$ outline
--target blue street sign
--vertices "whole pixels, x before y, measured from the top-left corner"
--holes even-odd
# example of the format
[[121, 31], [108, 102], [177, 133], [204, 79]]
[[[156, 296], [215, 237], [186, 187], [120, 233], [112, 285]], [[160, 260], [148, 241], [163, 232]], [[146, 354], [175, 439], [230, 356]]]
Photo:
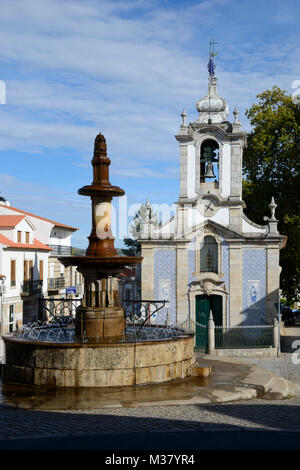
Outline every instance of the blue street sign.
[[70, 286], [68, 287], [67, 287], [66, 291], [67, 295], [68, 293], [72, 293], [76, 294], [76, 287], [74, 286]]

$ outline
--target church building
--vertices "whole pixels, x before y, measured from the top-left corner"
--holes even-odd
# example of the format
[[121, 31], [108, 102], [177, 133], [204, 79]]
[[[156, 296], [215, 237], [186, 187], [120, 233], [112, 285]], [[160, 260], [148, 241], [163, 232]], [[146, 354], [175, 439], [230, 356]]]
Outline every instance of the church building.
[[277, 313], [279, 298], [279, 281], [280, 275], [279, 252], [286, 238], [278, 233], [275, 213], [276, 205], [273, 198], [270, 204], [270, 217], [265, 217], [266, 225], [259, 225], [249, 220], [244, 213], [245, 205], [242, 198], [242, 157], [246, 142], [246, 132], [241, 129], [237, 108], [233, 112], [233, 122], [228, 120], [229, 111], [226, 101], [219, 96], [213, 62], [210, 57], [208, 93], [195, 104], [199, 115], [193, 123], [186, 124], [186, 111], [182, 112], [182, 123], [178, 133], [175, 137], [179, 144], [180, 162], [180, 191], [175, 214], [166, 222], [157, 225], [151, 223], [150, 211], [141, 235], [142, 257], [142, 299], [168, 299], [168, 308], [152, 322], [163, 323], [167, 320], [177, 325], [188, 319], [206, 326], [211, 310], [216, 325], [224, 326], [272, 324]]

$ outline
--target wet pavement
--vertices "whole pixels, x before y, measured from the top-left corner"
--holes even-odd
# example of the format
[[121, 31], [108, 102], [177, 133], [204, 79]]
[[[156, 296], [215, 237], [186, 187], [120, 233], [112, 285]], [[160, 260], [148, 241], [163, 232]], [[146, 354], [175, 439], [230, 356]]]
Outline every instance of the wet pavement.
[[[256, 363], [249, 364], [240, 359], [223, 360], [209, 359], [212, 366], [212, 375], [208, 378], [191, 377], [187, 379], [160, 385], [101, 389], [69, 389], [47, 390], [17, 385], [3, 384], [0, 403], [0, 450], [88, 450], [173, 449], [227, 449], [300, 449], [300, 397], [269, 401], [263, 398], [243, 399], [251, 388], [247, 383], [247, 379], [257, 372], [261, 378], [262, 369]], [[271, 376], [270, 370], [264, 369], [262, 378]], [[275, 357], [274, 364], [279, 364]], [[269, 366], [273, 362], [268, 360]]]
[[[233, 364], [216, 360], [210, 377], [189, 377], [182, 380], [176, 380], [163, 384], [137, 386], [105, 388], [71, 388], [49, 389], [41, 387], [34, 387], [18, 384], [0, 383], [0, 404], [23, 409], [56, 410], [84, 410], [120, 407], [130, 407], [147, 405], [152, 406], [163, 403], [171, 404], [175, 402], [182, 403], [209, 402], [220, 401], [217, 397], [219, 391], [223, 392], [233, 399], [241, 399], [240, 391], [248, 391], [248, 385], [241, 383], [251, 371], [252, 367], [246, 364]], [[234, 396], [229, 394], [234, 392]]]

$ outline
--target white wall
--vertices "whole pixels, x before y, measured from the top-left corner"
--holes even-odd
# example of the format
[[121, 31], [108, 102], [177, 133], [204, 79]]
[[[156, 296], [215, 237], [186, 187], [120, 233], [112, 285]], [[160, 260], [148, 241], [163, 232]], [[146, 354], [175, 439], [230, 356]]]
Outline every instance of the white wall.
[[226, 227], [227, 226], [229, 226], [229, 208], [225, 208], [220, 208], [216, 214], [212, 217], [210, 217], [210, 219], [217, 223]]
[[[33, 280], [39, 280], [39, 264], [40, 260], [43, 261], [43, 292], [47, 292], [48, 274], [48, 252], [27, 250], [11, 249], [7, 248], [2, 250], [2, 270], [1, 274], [5, 275], [6, 279], [5, 283], [6, 287], [6, 292], [5, 296], [10, 297], [19, 296], [21, 291], [21, 286], [24, 281], [24, 260], [33, 261]], [[11, 286], [11, 275], [10, 271], [11, 267], [11, 260], [16, 260], [16, 286]]]
[[[5, 235], [4, 231], [3, 234], [12, 240], [16, 243], [18, 243], [18, 240], [17, 235], [18, 231], [21, 231], [21, 242], [19, 243], [26, 243], [26, 237], [25, 233], [29, 231], [29, 242], [31, 245], [34, 241], [34, 238], [38, 238], [35, 235], [35, 229], [33, 229], [26, 219], [24, 219], [18, 223], [10, 235]], [[1, 232], [2, 234], [2, 229]]]
[[245, 233], [266, 233], [267, 229], [267, 225], [266, 228], [260, 228], [247, 222], [247, 220], [243, 219], [242, 220], [242, 232]]
[[[26, 215], [24, 214], [30, 221], [36, 229], [35, 236], [38, 240], [46, 244], [50, 244], [50, 234], [51, 230], [54, 225], [53, 223], [46, 221], [43, 220], [30, 215]], [[22, 213], [15, 211], [12, 209], [0, 203], [0, 215], [22, 215]]]
[[71, 237], [73, 232], [69, 230], [65, 230], [62, 228], [57, 227], [53, 227], [51, 230], [50, 237], [50, 244], [62, 246], [71, 246]]
[[195, 189], [195, 146], [193, 145], [188, 145], [187, 148], [187, 196], [188, 198], [192, 198], [196, 196]]

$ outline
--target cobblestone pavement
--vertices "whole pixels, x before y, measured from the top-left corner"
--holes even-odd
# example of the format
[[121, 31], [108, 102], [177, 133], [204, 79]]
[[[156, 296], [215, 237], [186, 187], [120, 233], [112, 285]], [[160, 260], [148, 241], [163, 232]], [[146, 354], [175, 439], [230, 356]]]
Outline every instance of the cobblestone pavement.
[[[86, 410], [44, 411], [36, 409], [23, 409], [0, 404], [0, 441], [7, 440], [33, 438], [67, 436], [81, 436], [93, 434], [108, 435], [115, 433], [135, 433], [197, 431], [291, 431], [300, 432], [300, 397], [287, 399], [269, 401], [257, 399], [253, 400], [218, 404], [138, 407], [130, 407], [106, 408]], [[300, 365], [293, 364], [291, 354], [283, 353], [280, 358], [238, 358], [246, 362], [256, 364], [290, 380], [300, 383]]]
[[165, 431], [173, 432], [184, 431], [275, 431], [300, 431], [300, 398], [275, 401], [256, 400], [213, 405], [192, 405], [105, 409], [91, 410], [61, 411], [51, 412], [45, 411], [17, 409], [5, 406], [0, 406], [0, 440], [13, 439], [58, 436], [78, 436], [88, 434], [130, 433], [135, 432], [143, 433]]

